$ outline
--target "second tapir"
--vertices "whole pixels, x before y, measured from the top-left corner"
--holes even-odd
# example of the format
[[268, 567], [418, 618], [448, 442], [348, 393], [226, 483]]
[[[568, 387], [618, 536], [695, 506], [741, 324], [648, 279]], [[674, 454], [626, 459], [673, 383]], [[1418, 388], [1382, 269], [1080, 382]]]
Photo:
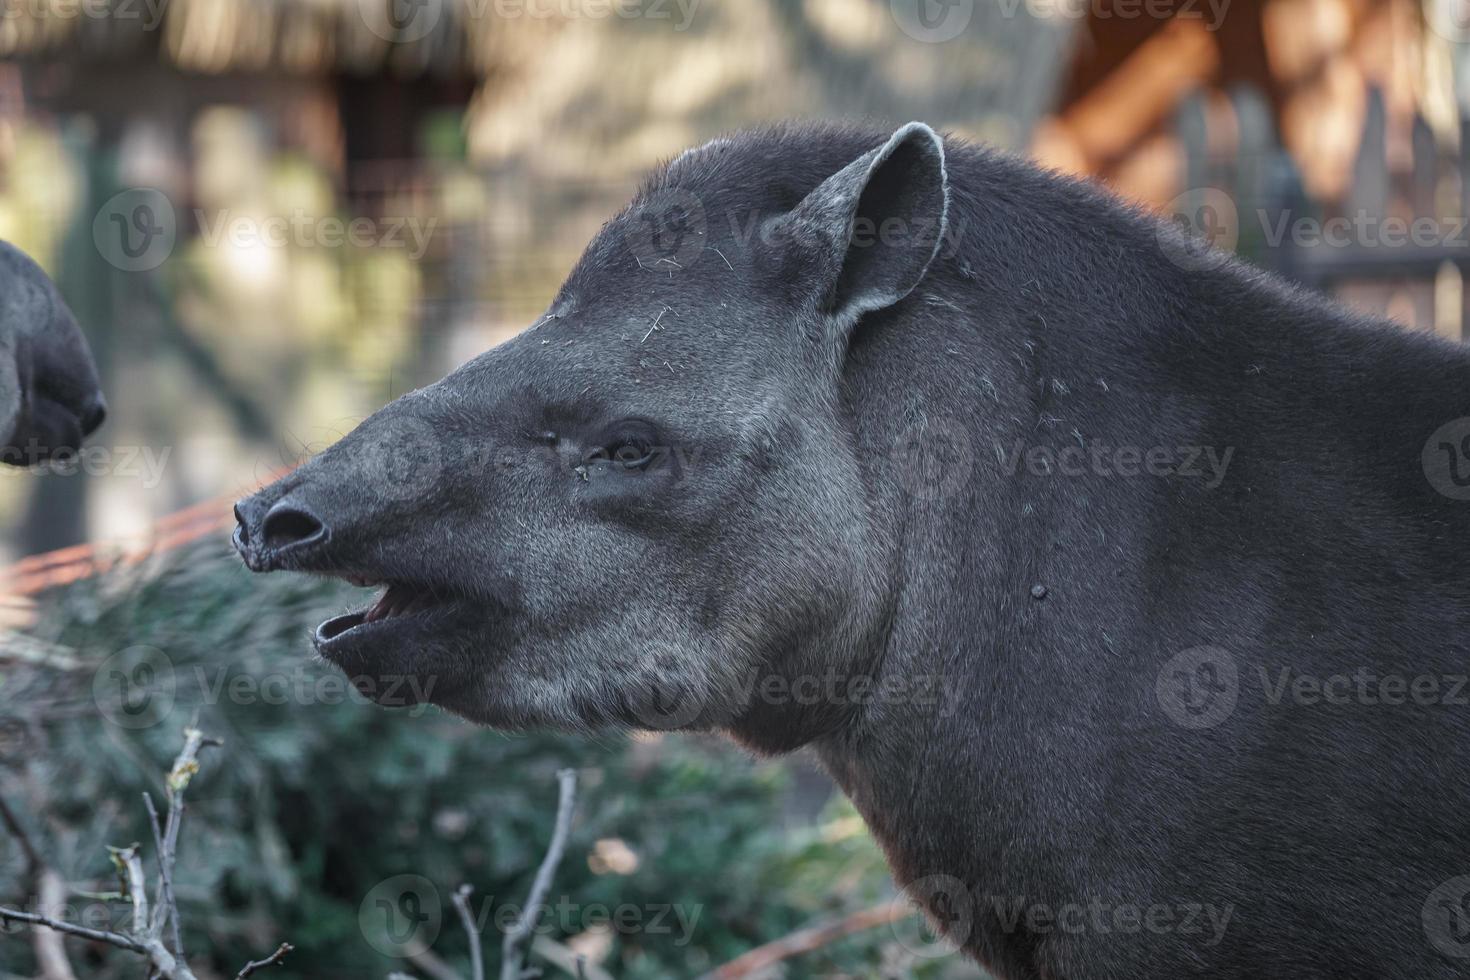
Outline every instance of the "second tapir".
[[326, 573], [385, 588], [374, 605], [321, 624], [316, 650], [386, 702], [414, 690], [464, 717], [499, 727], [717, 729], [762, 754], [813, 746], [884, 846], [896, 877], [964, 950], [1004, 978], [1450, 978], [1470, 967], [1464, 915], [1470, 882], [1470, 707], [1454, 703], [1470, 627], [1470, 357], [1460, 346], [1363, 319], [1208, 250], [1097, 190], [910, 124], [893, 133], [797, 125], [737, 135], [688, 152], [665, 167], [595, 239], [535, 327], [384, 409], [299, 470], [238, 505], [237, 546], [252, 569]]
[[106, 408], [89, 344], [56, 287], [36, 262], [8, 242], [0, 242], [0, 462], [23, 466], [74, 453], [105, 418]]

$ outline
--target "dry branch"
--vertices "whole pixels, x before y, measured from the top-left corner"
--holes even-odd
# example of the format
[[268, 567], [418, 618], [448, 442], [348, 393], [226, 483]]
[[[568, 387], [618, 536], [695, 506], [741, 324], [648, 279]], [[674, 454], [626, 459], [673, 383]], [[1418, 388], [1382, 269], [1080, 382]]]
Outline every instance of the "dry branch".
[[536, 923], [537, 911], [544, 902], [550, 889], [555, 872], [563, 856], [570, 829], [575, 799], [576, 775], [573, 770], [565, 769], [558, 772], [559, 792], [558, 806], [551, 842], [536, 875], [526, 903], [513, 925], [507, 932], [502, 945], [501, 980], [523, 980], [525, 972], [524, 959]]
[[481, 980], [485, 978], [481, 937], [469, 904], [469, 898], [473, 890], [469, 884], [462, 884], [453, 895], [453, 903], [458, 913], [463, 927], [468, 934], [472, 965], [471, 975], [473, 980]]
[[896, 922], [912, 914], [914, 910], [899, 901], [893, 901], [855, 912], [841, 919], [796, 931], [783, 937], [750, 950], [706, 975], [702, 980], [735, 980], [757, 974], [783, 960], [816, 950], [858, 932]]
[[154, 911], [154, 921], [150, 924], [151, 931], [160, 932], [166, 923], [171, 925], [171, 948], [176, 954], [181, 952], [177, 916], [172, 914], [177, 910], [172, 887], [172, 862], [164, 860], [165, 850], [165, 840], [157, 812], [150, 794], [144, 792], [143, 797], [149, 816], [151, 831], [154, 839], [159, 873], [158, 895]]
[[[59, 933], [49, 930], [34, 930], [34, 949], [40, 971], [40, 980], [77, 980], [66, 955], [64, 937]], [[43, 915], [53, 914], [65, 905], [69, 892], [68, 884], [57, 871], [44, 866], [36, 876], [38, 905]]]
[[586, 956], [575, 952], [571, 948], [544, 935], [537, 935], [531, 945], [531, 952], [538, 957], [576, 980], [614, 980], [611, 974], [601, 967], [588, 961]]
[[41, 926], [57, 932], [106, 943], [122, 949], [141, 954], [147, 954], [147, 948], [142, 944], [124, 935], [104, 930], [98, 930], [72, 924], [43, 915], [0, 906], [0, 922], [11, 922]]
[[[150, 976], [162, 980], [197, 980], [183, 954], [179, 928], [179, 917], [172, 883], [180, 826], [184, 812], [183, 795], [199, 766], [198, 755], [201, 748], [223, 744], [192, 725], [184, 730], [185, 742], [166, 779], [169, 806], [165, 824], [160, 828], [159, 816], [150, 796], [144, 793], [159, 869], [159, 881], [151, 916], [147, 895], [147, 880], [138, 844], [110, 849], [132, 909], [131, 927], [125, 934], [70, 924], [47, 915], [0, 907], [0, 922], [17, 922], [41, 927], [53, 933], [70, 935], [112, 945], [146, 958]], [[45, 868], [41, 858], [7, 805], [0, 799], [0, 819], [20, 843], [33, 867]], [[293, 948], [284, 942], [270, 957], [246, 964], [236, 979], [248, 977], [261, 968], [278, 964]], [[70, 975], [57, 972], [46, 974], [47, 980], [62, 980]], [[163, 937], [166, 927], [170, 933], [170, 944], [166, 946]], [[49, 900], [43, 887], [43, 909]]]
[[[0, 817], [10, 834], [18, 843], [27, 863], [27, 868], [36, 889], [40, 914], [48, 915], [65, 904], [68, 891], [65, 881], [41, 857], [34, 843], [7, 802], [0, 796]], [[33, 947], [40, 972], [40, 980], [78, 980], [66, 955], [62, 934], [47, 930], [34, 931]]]
[[[551, 841], [539, 867], [526, 903], [504, 938], [501, 980], [526, 980], [539, 975], [539, 971], [527, 969], [524, 964], [527, 949], [531, 947], [537, 909], [544, 904], [556, 871], [564, 855], [574, 810], [576, 782], [575, 771], [568, 769], [558, 771], [559, 797]], [[483, 938], [470, 903], [473, 887], [466, 883], [459, 886], [452, 895], [452, 902], [469, 941], [471, 956], [471, 980], [484, 980]], [[557, 967], [571, 971], [581, 980], [611, 980], [606, 973], [594, 967], [589, 968], [571, 950], [547, 940], [562, 956], [548, 956]], [[418, 968], [441, 980], [462, 980], [457, 972], [425, 949], [409, 955], [410, 961]], [[387, 980], [417, 980], [412, 975], [401, 971], [387, 974]], [[536, 937], [536, 952], [549, 953], [541, 944], [544, 937]]]
[[293, 951], [294, 947], [288, 943], [282, 943], [273, 954], [264, 959], [247, 963], [236, 976], [235, 980], [245, 980], [259, 970], [271, 966], [279, 964], [287, 954]]

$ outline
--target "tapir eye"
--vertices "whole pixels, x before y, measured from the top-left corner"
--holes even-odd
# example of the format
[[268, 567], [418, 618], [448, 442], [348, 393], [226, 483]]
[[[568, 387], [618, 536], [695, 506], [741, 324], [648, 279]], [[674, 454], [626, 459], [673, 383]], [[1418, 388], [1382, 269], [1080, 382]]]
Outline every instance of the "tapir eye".
[[641, 440], [623, 442], [612, 450], [611, 459], [617, 464], [626, 469], [645, 469], [654, 457], [653, 448]]
[[658, 456], [658, 437], [652, 426], [640, 420], [629, 420], [609, 429], [600, 440], [601, 445], [588, 454], [587, 461], [605, 460], [620, 470], [646, 470]]

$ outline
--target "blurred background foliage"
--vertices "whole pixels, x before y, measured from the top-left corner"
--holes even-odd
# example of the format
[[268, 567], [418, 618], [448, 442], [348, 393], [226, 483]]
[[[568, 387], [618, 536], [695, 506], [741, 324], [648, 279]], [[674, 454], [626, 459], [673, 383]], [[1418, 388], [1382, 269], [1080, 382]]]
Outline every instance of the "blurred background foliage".
[[[164, 799], [162, 779], [191, 720], [225, 744], [205, 751], [188, 796], [175, 885], [196, 970], [222, 976], [288, 940], [297, 948], [270, 976], [313, 978], [383, 977], [396, 968], [427, 977], [438, 960], [468, 976], [467, 946], [448, 899], [460, 882], [473, 884], [492, 964], [500, 954], [494, 920], [502, 904], [523, 902], [551, 832], [557, 769], [575, 768], [581, 786], [572, 837], [549, 900], [567, 907], [543, 920], [541, 933], [620, 978], [695, 977], [771, 938], [890, 899], [894, 894], [880, 854], [846, 802], [796, 787], [802, 765], [753, 761], [708, 738], [499, 736], [430, 709], [384, 710], [347, 693], [335, 672], [309, 658], [306, 638], [316, 623], [349, 602], [342, 586], [299, 576], [254, 580], [219, 543], [208, 543], [50, 594], [26, 665], [13, 663], [0, 678], [0, 757], [6, 795], [39, 848], [73, 888], [75, 906], [106, 907], [113, 927], [124, 926], [127, 906], [84, 897], [116, 887], [104, 846], [150, 840], [140, 793]], [[980, 973], [952, 957], [931, 958], [917, 919], [838, 942], [800, 960], [791, 975], [973, 977]], [[378, 916], [358, 914], [377, 886], [402, 873], [423, 876], [437, 889], [442, 917], [432, 949], [412, 958], [385, 956]], [[80, 977], [136, 977], [137, 958], [97, 944], [68, 941]], [[0, 899], [20, 905], [29, 885], [22, 853], [8, 842], [0, 857]], [[23, 977], [35, 972], [25, 932], [0, 936], [0, 971]], [[621, 906], [641, 927], [621, 932], [605, 920]], [[119, 650], [119, 637], [147, 639]]]

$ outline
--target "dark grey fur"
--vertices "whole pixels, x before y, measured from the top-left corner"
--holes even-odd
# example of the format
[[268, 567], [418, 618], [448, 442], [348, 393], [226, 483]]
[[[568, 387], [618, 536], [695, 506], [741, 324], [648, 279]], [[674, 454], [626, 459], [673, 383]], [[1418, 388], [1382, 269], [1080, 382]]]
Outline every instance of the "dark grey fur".
[[[1413, 978], [1465, 976], [1470, 848], [1470, 707], [1453, 702], [1470, 632], [1470, 503], [1458, 498], [1470, 429], [1440, 428], [1470, 414], [1470, 359], [1461, 347], [1363, 319], [1246, 266], [1192, 250], [1175, 232], [1093, 188], [910, 125], [893, 136], [851, 128], [788, 127], [734, 136], [680, 156], [596, 237], [537, 326], [374, 415], [332, 449], [240, 505], [237, 543], [251, 568], [320, 571], [394, 583], [407, 613], [367, 624], [356, 614], [323, 624], [317, 648], [387, 703], [421, 696], [491, 726], [715, 728], [762, 753], [813, 745], [886, 848], [892, 866], [965, 949], [1004, 978]], [[1314, 702], [1278, 681], [1358, 672], [1441, 679], [1437, 703]], [[1093, 462], [1056, 468], [1064, 449], [1098, 445], [1175, 452], [1170, 473]], [[853, 238], [854, 219], [895, 219], [877, 242]], [[1224, 465], [1188, 472], [1190, 447], [1208, 447]]]
[[0, 461], [14, 465], [27, 465], [78, 449], [84, 437], [100, 426], [105, 416], [105, 405], [90, 349], [73, 316], [54, 285], [37, 264], [14, 246], [0, 241], [0, 440]]

